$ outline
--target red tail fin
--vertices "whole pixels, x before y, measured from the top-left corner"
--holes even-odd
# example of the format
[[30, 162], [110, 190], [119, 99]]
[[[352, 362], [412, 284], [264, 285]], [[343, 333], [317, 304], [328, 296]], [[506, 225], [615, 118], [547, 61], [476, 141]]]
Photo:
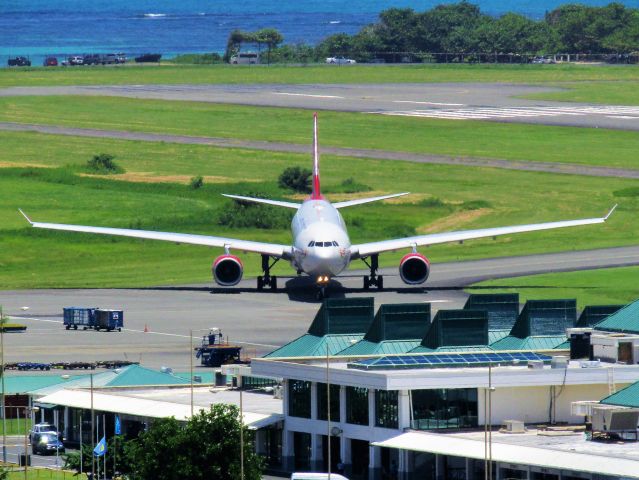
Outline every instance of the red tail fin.
[[323, 199], [321, 192], [320, 186], [319, 165], [318, 135], [318, 126], [317, 113], [314, 113], [314, 127], [313, 150], [313, 165], [312, 188], [312, 193], [310, 198], [316, 200]]

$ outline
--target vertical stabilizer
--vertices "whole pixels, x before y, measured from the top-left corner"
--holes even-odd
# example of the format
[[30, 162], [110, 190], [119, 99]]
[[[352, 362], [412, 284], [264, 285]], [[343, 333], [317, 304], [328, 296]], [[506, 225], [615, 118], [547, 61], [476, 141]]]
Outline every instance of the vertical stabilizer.
[[310, 198], [315, 200], [323, 198], [321, 194], [320, 184], [319, 167], [319, 161], [318, 138], [318, 124], [317, 113], [314, 113], [314, 127], [313, 150], [313, 164], [312, 187], [312, 193]]

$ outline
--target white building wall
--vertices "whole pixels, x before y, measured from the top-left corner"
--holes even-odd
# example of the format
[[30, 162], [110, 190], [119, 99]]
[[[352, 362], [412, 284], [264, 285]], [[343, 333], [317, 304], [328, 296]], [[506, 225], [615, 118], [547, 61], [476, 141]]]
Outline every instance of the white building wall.
[[[501, 425], [505, 419], [521, 420], [527, 423], [544, 423], [552, 421], [549, 415], [551, 397], [551, 386], [538, 386], [536, 387], [496, 388], [492, 395], [492, 425]], [[556, 397], [555, 407], [552, 413], [555, 422], [578, 422], [582, 419], [570, 415], [571, 402], [583, 400], [600, 400], [610, 394], [608, 385], [598, 385], [569, 385], [564, 387], [558, 386], [554, 389]], [[485, 424], [484, 413], [484, 389], [478, 389], [478, 416], [480, 425]], [[625, 385], [617, 385], [618, 390]]]

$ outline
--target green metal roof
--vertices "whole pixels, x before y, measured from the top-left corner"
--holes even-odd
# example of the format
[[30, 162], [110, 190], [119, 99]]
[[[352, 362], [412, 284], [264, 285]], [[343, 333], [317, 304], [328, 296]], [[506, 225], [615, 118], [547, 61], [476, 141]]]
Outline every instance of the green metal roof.
[[308, 330], [309, 334], [319, 337], [329, 334], [365, 334], [369, 329], [374, 317], [374, 300], [371, 296], [366, 298], [332, 299], [325, 299]]
[[464, 305], [464, 309], [469, 310], [485, 310], [488, 314], [489, 329], [493, 330], [504, 329], [510, 330], [513, 326], [517, 319], [519, 314], [519, 293], [513, 293], [511, 294], [471, 294]]
[[639, 299], [618, 311], [595, 325], [594, 330], [604, 331], [626, 333], [639, 333]]
[[510, 332], [510, 328], [506, 330], [489, 330], [488, 335], [488, 343], [489, 345], [494, 343], [499, 340], [508, 336]]
[[410, 351], [419, 345], [421, 340], [417, 339], [409, 340], [391, 340], [379, 342], [371, 342], [364, 339], [340, 352], [339, 355], [366, 355], [389, 354], [402, 354]]
[[542, 335], [556, 335], [563, 334], [567, 328], [574, 327], [576, 322], [576, 300], [570, 299], [568, 300], [528, 300], [511, 331], [511, 335], [523, 339], [527, 337]]
[[[39, 389], [53, 385], [59, 384], [66, 381], [59, 375], [18, 375], [14, 376], [6, 375], [4, 381], [7, 396], [8, 395], [26, 394]], [[2, 392], [2, 387], [0, 382], [0, 392]]]
[[586, 306], [577, 320], [576, 327], [591, 327], [597, 324], [625, 306], [623, 305], [596, 305], [594, 306]]
[[137, 365], [131, 365], [113, 372], [117, 374], [111, 380], [106, 383], [105, 387], [126, 387], [157, 385], [171, 385], [190, 384], [189, 380], [167, 373], [162, 372]]
[[422, 339], [430, 325], [431, 315], [431, 305], [428, 303], [408, 303], [406, 304], [385, 304], [380, 306], [370, 327], [366, 333], [365, 339], [372, 342], [381, 342], [387, 340], [399, 340]]
[[439, 310], [434, 319], [428, 331], [421, 342], [422, 346], [433, 349], [444, 346], [484, 345], [488, 345], [488, 317], [486, 311], [461, 310]]
[[[213, 383], [215, 382], [215, 372], [210, 370], [204, 371], [199, 368], [194, 370], [193, 375], [195, 376], [199, 376], [204, 384]], [[172, 375], [188, 380], [190, 384], [190, 372], [174, 372]]]
[[328, 347], [328, 354], [332, 356], [337, 354], [363, 339], [363, 332], [362, 334], [342, 335], [328, 335], [320, 337], [310, 334], [306, 334], [266, 355], [263, 357], [270, 358], [304, 357], [326, 356]]
[[523, 350], [530, 351], [555, 349], [559, 345], [560, 345], [567, 340], [565, 334], [563, 335], [531, 336], [523, 339], [513, 336], [508, 336], [490, 345], [493, 350]]
[[639, 408], [639, 382], [637, 382], [603, 399], [600, 403], [604, 404]]
[[570, 348], [570, 341], [568, 340], [565, 341], [555, 347], [554, 348], [554, 349], [561, 350], [569, 350]]

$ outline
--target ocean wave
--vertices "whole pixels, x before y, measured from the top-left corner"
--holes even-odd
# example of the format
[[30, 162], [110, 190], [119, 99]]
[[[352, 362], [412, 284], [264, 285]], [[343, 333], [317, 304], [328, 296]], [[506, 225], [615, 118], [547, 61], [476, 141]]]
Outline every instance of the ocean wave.
[[332, 20], [334, 21], [329, 21], [329, 24], [339, 24], [342, 22], [339, 20]]
[[166, 17], [167, 15], [168, 14], [160, 13], [146, 13], [142, 15], [144, 16], [143, 17], [149, 18], [153, 18]]

